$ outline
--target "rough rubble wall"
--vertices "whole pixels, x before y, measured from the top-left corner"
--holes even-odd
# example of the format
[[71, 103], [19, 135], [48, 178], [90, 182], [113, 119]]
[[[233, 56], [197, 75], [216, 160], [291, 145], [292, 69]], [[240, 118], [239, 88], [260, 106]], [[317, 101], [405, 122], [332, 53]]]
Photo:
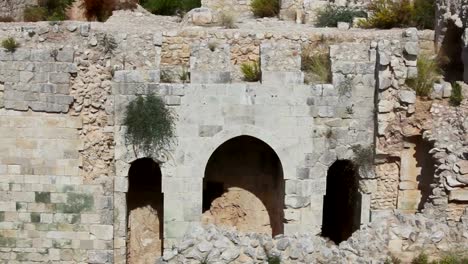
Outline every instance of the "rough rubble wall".
[[[341, 31], [329, 29], [325, 32], [317, 31], [288, 32], [280, 33], [272, 31], [261, 32], [240, 30], [235, 32], [231, 30], [195, 30], [165, 31], [159, 39], [161, 42], [161, 70], [167, 70], [174, 69], [179, 72], [184, 68], [188, 69], [192, 43], [207, 43], [211, 42], [221, 45], [229, 45], [232, 71], [231, 74], [232, 81], [241, 81], [242, 75], [240, 69], [241, 64], [247, 62], [252, 62], [258, 60], [260, 56], [260, 43], [267, 41], [288, 41], [294, 43], [300, 44], [303, 49], [309, 46], [316, 46], [322, 44], [330, 45], [345, 42], [352, 42], [369, 43], [375, 39], [401, 39], [401, 30], [382, 31], [370, 32], [361, 29], [359, 33], [348, 31]], [[420, 47], [424, 51], [433, 52], [434, 48], [433, 36], [433, 31], [418, 31]], [[178, 78], [174, 78], [176, 82]]]
[[[415, 115], [416, 93], [404, 85], [407, 78], [411, 78], [417, 75], [416, 61], [419, 53], [418, 37], [415, 29], [409, 29], [403, 33], [403, 37], [401, 41], [391, 41], [383, 40], [379, 41], [377, 51], [378, 74], [377, 87], [377, 99], [378, 112], [377, 119], [376, 152], [377, 156], [376, 183], [376, 190], [372, 195], [372, 209], [375, 211], [381, 210], [396, 209], [399, 205], [398, 196], [403, 195], [400, 184], [402, 172], [402, 152], [404, 148], [405, 137], [417, 135], [421, 132], [418, 127], [414, 127], [408, 120]], [[382, 194], [387, 193], [387, 197]]]
[[213, 226], [201, 227], [195, 224], [189, 228], [183, 239], [177, 246], [167, 250], [163, 257], [157, 263], [184, 263], [193, 264], [205, 261], [211, 262], [220, 261], [230, 263], [257, 263], [264, 262], [273, 257], [277, 257], [283, 263], [384, 263], [391, 255], [399, 258], [405, 263], [409, 263], [422, 250], [431, 257], [439, 258], [444, 251], [450, 248], [457, 248], [460, 257], [466, 254], [468, 239], [468, 209], [459, 224], [449, 226], [448, 222], [427, 218], [422, 215], [402, 215], [398, 214], [379, 219], [355, 232], [351, 238], [337, 246], [321, 237], [310, 234], [298, 234], [287, 236], [278, 236], [274, 238], [259, 234], [247, 234], [239, 233], [233, 230], [220, 229]]
[[22, 21], [23, 19], [23, 14], [25, 7], [33, 5], [37, 5], [38, 0], [4, 0], [0, 2], [0, 18], [3, 17], [9, 17], [15, 20], [16, 21]]
[[[318, 8], [324, 7], [328, 4], [332, 3], [339, 6], [349, 6], [364, 7], [370, 0], [338, 0], [340, 1], [332, 0], [280, 0], [280, 9], [279, 18], [283, 20], [298, 21], [298, 23], [313, 23], [315, 20], [315, 14]], [[202, 7], [207, 7], [222, 13], [233, 14], [241, 18], [246, 17], [252, 17], [253, 15], [250, 5], [252, 0], [202, 0]]]
[[468, 141], [467, 135], [468, 121], [467, 117], [468, 109], [466, 98], [460, 107], [453, 107], [439, 103], [433, 104], [431, 111], [433, 118], [433, 127], [427, 137], [434, 142], [434, 148], [430, 151], [436, 161], [437, 167], [435, 176], [437, 184], [433, 188], [432, 206], [426, 209], [428, 214], [445, 216], [451, 220], [457, 221], [467, 206], [468, 200], [468, 170], [467, 172], [468, 159], [467, 155], [468, 151], [466, 144]]

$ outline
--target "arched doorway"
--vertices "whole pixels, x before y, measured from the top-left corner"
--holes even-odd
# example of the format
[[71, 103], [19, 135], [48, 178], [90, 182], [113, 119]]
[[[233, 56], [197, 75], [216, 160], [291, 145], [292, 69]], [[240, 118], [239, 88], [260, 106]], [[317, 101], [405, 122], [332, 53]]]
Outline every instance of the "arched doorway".
[[153, 263], [156, 258], [161, 256], [163, 244], [163, 195], [161, 187], [162, 183], [162, 177], [159, 165], [151, 159], [146, 158], [136, 160], [132, 163], [129, 172], [129, 189], [127, 195], [127, 217], [128, 221], [127, 250], [127, 263], [132, 264], [140, 264]]
[[248, 136], [239, 136], [227, 141], [217, 148], [211, 156], [206, 166], [203, 187], [203, 212], [202, 223], [213, 223], [217, 225], [234, 226], [241, 232], [257, 232], [275, 235], [283, 233], [284, 210], [284, 183], [282, 165], [275, 151], [264, 142], [256, 138]]
[[453, 21], [449, 20], [446, 25], [446, 32], [442, 43], [439, 51], [438, 58], [444, 73], [446, 81], [451, 82], [463, 80], [464, 65], [462, 59], [462, 54], [464, 46], [463, 40], [462, 36], [464, 32], [464, 29], [457, 26]]
[[358, 230], [360, 226], [361, 204], [361, 196], [358, 190], [358, 176], [356, 168], [351, 161], [345, 160], [336, 161], [329, 169], [327, 176], [326, 193], [324, 201], [322, 228], [322, 236], [327, 237], [337, 244], [349, 238], [354, 231]]

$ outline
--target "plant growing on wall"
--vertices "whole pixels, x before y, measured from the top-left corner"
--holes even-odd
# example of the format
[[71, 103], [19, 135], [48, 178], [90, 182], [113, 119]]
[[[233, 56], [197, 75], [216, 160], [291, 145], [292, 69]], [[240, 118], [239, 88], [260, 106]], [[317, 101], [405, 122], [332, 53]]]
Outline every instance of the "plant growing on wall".
[[137, 149], [142, 151], [147, 154], [153, 153], [167, 147], [171, 142], [175, 134], [175, 116], [171, 110], [167, 108], [163, 100], [153, 94], [151, 94], [144, 97], [140, 95], [127, 106], [123, 124], [127, 127], [125, 137], [128, 143], [132, 144]]
[[278, 15], [280, 10], [280, 4], [279, 0], [252, 0], [251, 5], [251, 9], [255, 16], [258, 17], [273, 17]]
[[352, 24], [354, 17], [367, 17], [367, 13], [363, 11], [355, 8], [341, 6], [337, 6], [329, 4], [324, 8], [317, 11], [317, 16], [316, 27], [336, 27], [339, 22], [346, 22]]
[[241, 71], [243, 75], [243, 79], [248, 82], [256, 82], [261, 80], [261, 71], [260, 64], [257, 60], [256, 62], [247, 62], [242, 64], [241, 67]]
[[417, 64], [418, 73], [417, 77], [406, 80], [406, 84], [414, 90], [415, 90], [417, 95], [422, 96], [428, 96], [431, 92], [435, 82], [441, 77], [442, 71], [436, 59], [431, 58], [427, 55], [422, 54], [418, 59]]
[[450, 97], [450, 101], [451, 105], [455, 106], [459, 106], [463, 100], [462, 88], [460, 84], [458, 83], [454, 83], [452, 86], [452, 92]]
[[319, 47], [315, 47], [309, 46], [304, 49], [301, 55], [301, 69], [305, 74], [306, 79], [306, 83], [318, 84], [319, 83], [331, 83], [332, 76], [331, 71], [331, 63], [329, 57], [328, 46], [324, 45], [320, 45]]
[[17, 51], [15, 50], [19, 47], [19, 43], [12, 37], [11, 37], [4, 39], [1, 44], [3, 48], [7, 50], [8, 52], [12, 52]]

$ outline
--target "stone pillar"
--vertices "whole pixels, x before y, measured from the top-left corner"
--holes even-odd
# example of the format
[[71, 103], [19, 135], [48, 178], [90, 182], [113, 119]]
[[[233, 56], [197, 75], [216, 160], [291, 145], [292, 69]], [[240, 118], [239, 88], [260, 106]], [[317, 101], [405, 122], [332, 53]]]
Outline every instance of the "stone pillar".
[[286, 41], [275, 42], [277, 43], [267, 42], [261, 43], [260, 50], [262, 81], [263, 84], [304, 84], [304, 75], [301, 71], [301, 48], [299, 44]]
[[201, 84], [200, 83], [206, 84], [213, 83], [231, 83], [231, 71], [230, 46], [227, 44], [223, 44], [213, 40], [208, 42], [194, 44], [191, 48], [190, 67], [191, 79], [191, 83]]

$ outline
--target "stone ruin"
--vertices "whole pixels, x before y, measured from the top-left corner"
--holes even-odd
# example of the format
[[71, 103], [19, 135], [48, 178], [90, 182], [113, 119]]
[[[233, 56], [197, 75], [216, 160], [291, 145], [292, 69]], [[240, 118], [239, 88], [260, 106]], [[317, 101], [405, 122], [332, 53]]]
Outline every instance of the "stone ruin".
[[[452, 86], [443, 83], [435, 88], [430, 101], [420, 99], [404, 83], [417, 74], [417, 58], [421, 51], [433, 51], [434, 32], [413, 29], [363, 30], [314, 29], [304, 25], [284, 24], [292, 30], [242, 28], [227, 30], [156, 21], [144, 14], [124, 11], [113, 15], [107, 23], [66, 21], [62, 23], [0, 23], [0, 39], [12, 36], [22, 44], [14, 53], [0, 50], [0, 261], [8, 263], [264, 263], [270, 257], [278, 257], [285, 263], [382, 263], [391, 253], [407, 261], [423, 250], [432, 255], [452, 249], [462, 249], [468, 245], [468, 103], [465, 99], [458, 108], [447, 105]], [[177, 116], [175, 143], [165, 150], [150, 156], [138, 152], [126, 142], [123, 121], [126, 107], [137, 95], [159, 95]], [[307, 84], [301, 66], [301, 54], [306, 46], [328, 44], [332, 78], [331, 83]], [[259, 60], [262, 76], [259, 82], [243, 82], [239, 68], [242, 63]], [[190, 72], [190, 80], [179, 78], [181, 69]]]

